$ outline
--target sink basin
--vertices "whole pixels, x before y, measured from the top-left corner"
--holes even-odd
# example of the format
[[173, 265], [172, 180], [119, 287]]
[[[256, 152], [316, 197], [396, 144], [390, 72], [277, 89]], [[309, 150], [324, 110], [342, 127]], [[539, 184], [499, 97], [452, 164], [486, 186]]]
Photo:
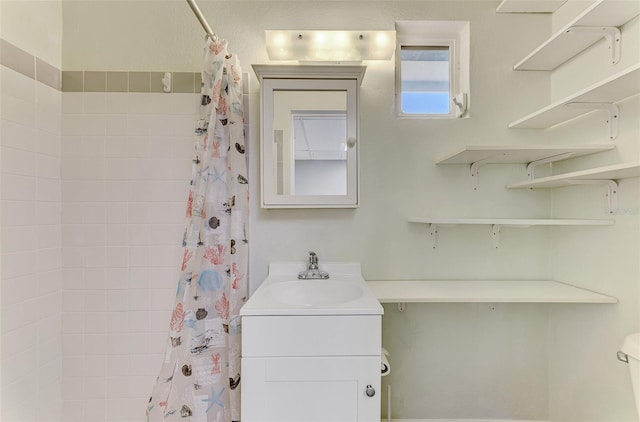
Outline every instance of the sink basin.
[[336, 305], [353, 301], [359, 298], [364, 294], [361, 285], [349, 281], [317, 280], [313, 279], [311, 280], [295, 280], [276, 283], [271, 285], [269, 289], [270, 293], [276, 301], [289, 305], [308, 306], [321, 306]]
[[361, 268], [359, 263], [322, 263], [321, 269], [329, 272], [331, 279], [297, 279], [297, 274], [306, 269], [305, 263], [276, 262], [270, 264], [268, 277], [262, 282], [240, 310], [240, 316], [248, 316], [269, 315], [273, 316], [302, 315], [379, 315], [383, 314], [383, 308], [366, 283], [361, 274]]

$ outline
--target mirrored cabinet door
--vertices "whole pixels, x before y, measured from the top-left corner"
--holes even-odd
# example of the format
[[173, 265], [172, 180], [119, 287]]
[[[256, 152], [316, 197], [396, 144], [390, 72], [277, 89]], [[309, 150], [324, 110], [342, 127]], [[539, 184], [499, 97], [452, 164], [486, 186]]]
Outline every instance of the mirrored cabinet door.
[[[319, 73], [318, 77], [310, 78], [308, 72], [320, 69], [326, 72], [330, 66], [299, 66], [304, 72], [304, 77], [269, 77], [256, 71], [261, 78], [261, 127], [262, 206], [266, 208], [325, 208], [358, 207], [358, 91], [360, 80], [357, 76], [350, 78], [335, 77], [334, 73]], [[264, 66], [271, 70], [275, 68], [293, 70], [296, 66]], [[363, 67], [351, 67], [363, 71]], [[341, 72], [345, 69], [335, 65]]]

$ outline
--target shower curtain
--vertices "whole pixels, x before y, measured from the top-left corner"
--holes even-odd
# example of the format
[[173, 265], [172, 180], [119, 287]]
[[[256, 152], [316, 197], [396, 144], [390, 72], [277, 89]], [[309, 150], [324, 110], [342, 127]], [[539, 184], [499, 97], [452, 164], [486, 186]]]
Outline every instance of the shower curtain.
[[205, 48], [200, 113], [196, 131], [195, 150], [186, 214], [187, 220], [183, 243], [184, 252], [173, 312], [170, 318], [165, 358], [147, 407], [147, 421], [166, 420], [231, 422], [240, 420], [240, 340], [241, 330], [239, 310], [246, 298], [247, 290], [248, 249], [247, 228], [249, 205], [243, 120], [241, 71], [235, 56], [228, 54], [226, 40], [208, 40]]

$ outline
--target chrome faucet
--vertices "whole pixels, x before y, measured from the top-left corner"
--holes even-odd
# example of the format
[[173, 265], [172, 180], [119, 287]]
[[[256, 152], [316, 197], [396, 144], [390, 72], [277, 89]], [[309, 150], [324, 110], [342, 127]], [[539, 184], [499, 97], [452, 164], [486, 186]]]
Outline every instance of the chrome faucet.
[[298, 274], [298, 279], [328, 279], [329, 275], [327, 272], [319, 270], [318, 265], [318, 258], [315, 252], [311, 251], [309, 253], [309, 261], [307, 270], [303, 271]]

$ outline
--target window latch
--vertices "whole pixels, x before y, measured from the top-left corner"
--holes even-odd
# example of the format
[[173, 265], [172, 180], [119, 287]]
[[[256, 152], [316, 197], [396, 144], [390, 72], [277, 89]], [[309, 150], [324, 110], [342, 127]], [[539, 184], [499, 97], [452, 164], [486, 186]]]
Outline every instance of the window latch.
[[457, 107], [458, 109], [456, 113], [456, 117], [461, 117], [466, 112], [467, 108], [467, 94], [465, 93], [460, 93], [454, 97], [452, 99], [454, 103]]

